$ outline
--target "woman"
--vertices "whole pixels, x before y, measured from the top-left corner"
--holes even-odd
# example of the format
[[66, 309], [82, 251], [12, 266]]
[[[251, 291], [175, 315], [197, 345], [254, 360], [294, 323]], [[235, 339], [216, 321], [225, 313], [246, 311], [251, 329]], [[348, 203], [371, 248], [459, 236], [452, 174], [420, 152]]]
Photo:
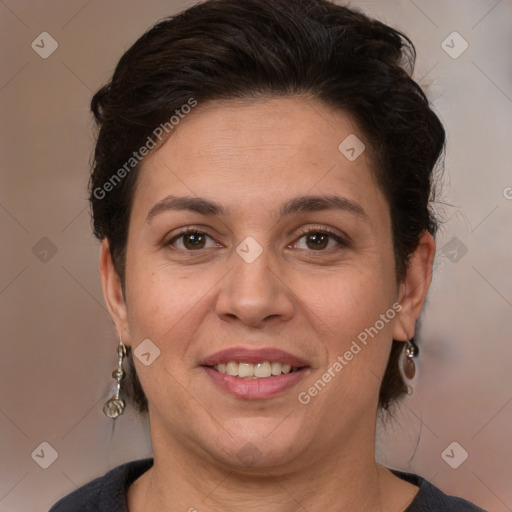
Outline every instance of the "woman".
[[[111, 82], [95, 94], [91, 106], [99, 126], [90, 196], [95, 234], [101, 241], [100, 270], [105, 299], [118, 333], [117, 393], [103, 409], [113, 419], [123, 413], [125, 392], [141, 412], [148, 411], [154, 458], [122, 465], [61, 500], [51, 511], [296, 511], [476, 511], [481, 509], [459, 498], [449, 497], [417, 475], [390, 470], [374, 460], [377, 409], [387, 410], [407, 391], [407, 378], [414, 376], [415, 329], [431, 280], [436, 222], [430, 210], [434, 172], [444, 145], [444, 130], [418, 85], [411, 78], [415, 49], [404, 35], [355, 11], [321, 0], [210, 0], [156, 25], [133, 45], [120, 60]], [[127, 358], [128, 375], [124, 381], [123, 358]]]

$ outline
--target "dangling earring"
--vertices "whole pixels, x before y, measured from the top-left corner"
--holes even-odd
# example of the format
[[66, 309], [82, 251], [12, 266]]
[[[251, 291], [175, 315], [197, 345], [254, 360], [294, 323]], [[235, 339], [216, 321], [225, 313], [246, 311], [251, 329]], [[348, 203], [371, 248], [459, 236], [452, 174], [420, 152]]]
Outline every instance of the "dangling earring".
[[125, 401], [120, 398], [120, 394], [121, 380], [124, 378], [125, 374], [123, 367], [123, 360], [126, 355], [126, 347], [120, 338], [118, 348], [118, 353], [119, 359], [117, 368], [112, 373], [112, 377], [117, 380], [115, 396], [106, 402], [103, 407], [103, 413], [110, 418], [115, 419], [124, 413], [125, 405]]
[[419, 353], [419, 348], [415, 343], [413, 338], [408, 341], [405, 350], [405, 356], [403, 360], [403, 368], [405, 376], [409, 379], [413, 379], [415, 375], [416, 370], [415, 365], [413, 358]]

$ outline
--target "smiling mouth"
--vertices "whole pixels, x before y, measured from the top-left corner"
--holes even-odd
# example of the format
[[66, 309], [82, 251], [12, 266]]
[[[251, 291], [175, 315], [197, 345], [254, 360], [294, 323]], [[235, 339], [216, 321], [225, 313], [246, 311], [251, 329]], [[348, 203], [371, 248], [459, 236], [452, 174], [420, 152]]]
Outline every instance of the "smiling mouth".
[[275, 361], [263, 361], [255, 364], [242, 362], [230, 361], [225, 363], [221, 363], [209, 367], [220, 373], [244, 379], [266, 379], [282, 375], [296, 372], [302, 369], [302, 367], [294, 367], [289, 364], [285, 364]]

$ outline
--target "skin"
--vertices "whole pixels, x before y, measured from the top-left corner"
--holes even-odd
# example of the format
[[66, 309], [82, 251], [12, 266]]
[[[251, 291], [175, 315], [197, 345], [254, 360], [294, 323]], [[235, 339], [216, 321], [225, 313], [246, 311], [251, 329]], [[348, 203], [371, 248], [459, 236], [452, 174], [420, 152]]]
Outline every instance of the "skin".
[[[333, 510], [356, 512], [366, 510], [403, 511], [414, 498], [418, 487], [401, 480], [374, 461], [375, 429], [379, 389], [393, 340], [411, 339], [430, 284], [435, 245], [431, 236], [425, 233], [411, 259], [404, 282], [396, 283], [389, 206], [375, 180], [368, 150], [351, 163], [337, 148], [350, 133], [364, 141], [364, 136], [350, 117], [313, 99], [294, 97], [200, 104], [179, 125], [171, 138], [143, 161], [131, 214], [126, 258], [126, 296], [112, 262], [107, 239], [101, 247], [100, 270], [105, 298], [120, 338], [134, 349], [145, 339], [150, 339], [162, 353], [149, 367], [133, 358], [149, 403], [150, 428], [155, 464], [128, 489], [130, 512], [161, 510], [235, 511], [262, 510], [273, 512]], [[204, 357], [233, 346], [279, 348], [308, 360], [310, 367], [298, 384], [274, 397], [261, 400], [239, 399], [220, 390], [198, 364]], [[306, 406], [298, 402], [298, 393], [308, 390], [365, 329], [374, 324], [397, 301], [403, 308]], [[280, 207], [287, 201], [305, 195], [337, 195], [359, 204], [364, 216], [342, 208], [280, 215]], [[158, 202], [169, 196], [203, 197], [223, 206], [222, 216], [191, 211], [161, 210], [148, 221], [148, 213]], [[249, 264], [236, 253], [236, 247], [249, 235], [264, 249], [255, 261]], [[188, 225], [208, 235], [203, 249], [190, 249], [190, 238], [173, 240]], [[346, 240], [341, 244], [332, 238], [320, 249], [302, 231], [311, 229], [315, 234], [329, 228]], [[260, 458], [252, 465], [245, 464], [236, 454], [249, 442]]]

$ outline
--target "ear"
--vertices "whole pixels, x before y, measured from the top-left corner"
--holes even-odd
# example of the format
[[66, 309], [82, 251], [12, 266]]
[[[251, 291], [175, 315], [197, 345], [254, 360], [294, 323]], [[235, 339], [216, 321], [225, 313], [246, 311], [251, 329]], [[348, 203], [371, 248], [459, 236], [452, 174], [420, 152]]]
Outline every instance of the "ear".
[[410, 257], [406, 275], [403, 281], [400, 285], [398, 301], [402, 308], [397, 315], [395, 324], [393, 330], [393, 339], [400, 341], [408, 341], [414, 336], [416, 323], [424, 305], [426, 298], [432, 279], [432, 272], [433, 264], [436, 248], [434, 239], [430, 233], [425, 232], [422, 236], [416, 249]]
[[125, 345], [130, 345], [128, 324], [127, 317], [127, 310], [121, 284], [121, 280], [114, 266], [108, 238], [105, 238], [102, 243], [100, 251], [99, 268], [104, 298], [109, 312], [112, 319], [115, 324], [118, 337], [122, 339]]

